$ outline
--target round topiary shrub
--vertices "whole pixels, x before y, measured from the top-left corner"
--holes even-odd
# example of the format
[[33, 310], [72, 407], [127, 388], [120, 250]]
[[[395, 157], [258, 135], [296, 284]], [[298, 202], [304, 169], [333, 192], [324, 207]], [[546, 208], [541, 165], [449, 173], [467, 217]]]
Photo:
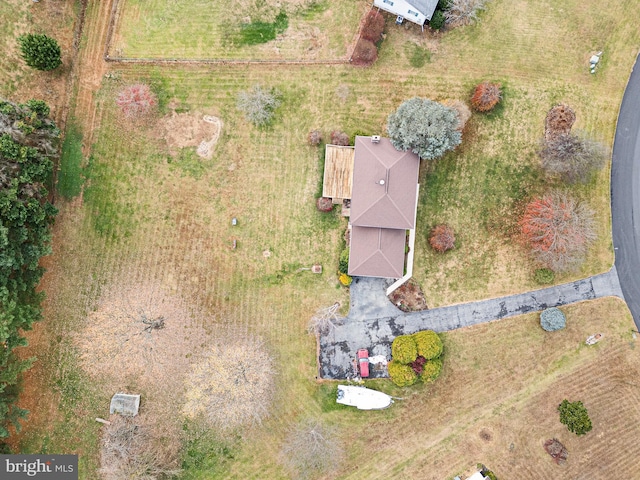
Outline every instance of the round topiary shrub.
[[421, 380], [426, 383], [432, 382], [438, 378], [440, 374], [442, 369], [443, 363], [441, 359], [434, 359], [426, 362], [423, 366], [422, 371], [420, 375]]
[[316, 202], [316, 206], [319, 211], [324, 212], [331, 212], [333, 209], [333, 203], [331, 198], [325, 197], [319, 197]]
[[429, 237], [429, 243], [434, 250], [439, 253], [443, 253], [455, 247], [455, 237], [453, 229], [449, 226], [444, 224], [434, 226]]
[[352, 55], [351, 59], [352, 65], [363, 66], [369, 66], [373, 64], [378, 58], [378, 51], [376, 45], [372, 42], [363, 38], [360, 38], [357, 43]]
[[339, 146], [349, 146], [350, 142], [349, 136], [344, 132], [337, 130], [332, 131], [330, 136], [331, 144]]
[[411, 366], [400, 363], [395, 360], [393, 360], [388, 363], [388, 370], [391, 381], [396, 385], [400, 387], [404, 387], [414, 385], [418, 379], [418, 376], [411, 367]]
[[552, 269], [544, 268], [540, 268], [535, 270], [534, 274], [534, 278], [537, 283], [543, 285], [547, 285], [553, 283], [555, 279], [555, 274]]
[[554, 307], [543, 310], [540, 315], [540, 323], [542, 328], [546, 331], [556, 331], [562, 329], [566, 327], [566, 318], [563, 312], [557, 308]]
[[431, 360], [440, 356], [443, 351], [443, 345], [441, 340], [437, 333], [430, 330], [416, 332], [411, 335], [416, 345], [418, 355], [423, 357], [427, 360]]
[[499, 84], [487, 82], [483, 82], [476, 86], [476, 87], [471, 98], [471, 105], [476, 111], [483, 112], [487, 112], [493, 109], [498, 104], [501, 99], [501, 92]]
[[410, 335], [402, 335], [395, 338], [392, 344], [392, 356], [395, 361], [404, 364], [408, 364], [414, 362], [418, 355], [417, 346], [414, 338]]

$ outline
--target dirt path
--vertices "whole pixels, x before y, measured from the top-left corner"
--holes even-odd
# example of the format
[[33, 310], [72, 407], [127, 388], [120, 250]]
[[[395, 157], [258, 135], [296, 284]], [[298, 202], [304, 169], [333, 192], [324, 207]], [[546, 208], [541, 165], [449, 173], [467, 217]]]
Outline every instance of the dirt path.
[[110, 16], [113, 0], [104, 0], [102, 1], [89, 1], [87, 6], [83, 36], [86, 40], [84, 48], [80, 50], [73, 74], [73, 84], [77, 84], [77, 93], [74, 110], [69, 113], [80, 124], [84, 136], [83, 145], [83, 154], [88, 156], [94, 137], [94, 131], [99, 125], [99, 115], [94, 101], [96, 93], [100, 87], [102, 79], [107, 71], [107, 65], [103, 57]]

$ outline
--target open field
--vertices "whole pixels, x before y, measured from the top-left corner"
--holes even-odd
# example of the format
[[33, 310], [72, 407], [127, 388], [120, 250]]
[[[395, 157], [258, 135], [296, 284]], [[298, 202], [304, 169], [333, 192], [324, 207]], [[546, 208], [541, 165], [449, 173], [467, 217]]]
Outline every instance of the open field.
[[[167, 438], [181, 438], [182, 416], [167, 414], [170, 396], [180, 402], [181, 383], [204, 346], [233, 337], [260, 339], [274, 360], [275, 402], [263, 424], [228, 435], [198, 435], [187, 424], [188, 455], [184, 458], [185, 478], [288, 478], [277, 458], [289, 427], [300, 419], [315, 418], [338, 427], [348, 458], [336, 478], [449, 478], [482, 461], [501, 478], [574, 478], [587, 471], [591, 478], [611, 478], [613, 469], [635, 471], [640, 465], [634, 434], [640, 423], [635, 381], [640, 363], [628, 312], [621, 302], [610, 298], [566, 308], [568, 329], [544, 335], [535, 314], [447, 333], [444, 373], [435, 385], [409, 393], [391, 389], [387, 381], [372, 385], [408, 399], [386, 411], [367, 413], [334, 408], [330, 385], [316, 383], [315, 340], [304, 332], [307, 320], [317, 308], [349, 300], [334, 276], [346, 221], [333, 214], [322, 215], [314, 210], [321, 174], [318, 149], [305, 144], [310, 129], [383, 133], [386, 116], [411, 95], [465, 99], [473, 85], [484, 78], [504, 82], [504, 109], [491, 117], [472, 116], [460, 150], [423, 169], [418, 225], [423, 234], [432, 224], [447, 221], [458, 231], [459, 247], [442, 258], [428, 252], [424, 235], [418, 235], [416, 273], [431, 306], [521, 291], [531, 288], [533, 267], [502, 233], [501, 219], [512, 204], [546, 187], [533, 157], [546, 111], [559, 100], [573, 105], [579, 115], [576, 127], [611, 145], [619, 101], [640, 39], [634, 23], [635, 3], [627, 0], [605, 10], [599, 2], [567, 2], [563, 13], [544, 3], [493, 1], [479, 25], [434, 37], [390, 24], [378, 63], [366, 71], [345, 66], [275, 67], [257, 65], [196, 68], [113, 66], [107, 79], [100, 58], [105, 6], [91, 2], [81, 65], [92, 73], [80, 84], [75, 115], [81, 134], [68, 143], [75, 166], [79, 149], [83, 151], [84, 193], [69, 202], [62, 201], [54, 233], [54, 255], [47, 259], [45, 321], [36, 327], [29, 350], [41, 359], [29, 376], [27, 406], [35, 413], [19, 439], [24, 452], [69, 450], [81, 453], [81, 478], [95, 479], [101, 427], [92, 419], [107, 416], [109, 397], [118, 389], [143, 393], [143, 414], [166, 419]], [[164, 378], [136, 368], [162, 366], [167, 359], [106, 356], [94, 370], [82, 363], [89, 342], [104, 336], [98, 318], [113, 320], [109, 301], [117, 291], [143, 292], [166, 292], [174, 328], [197, 335], [176, 334], [175, 368], [169, 393]], [[113, 103], [118, 88], [135, 81], [149, 82], [160, 96], [162, 116], [184, 111], [218, 117], [225, 123], [211, 160], [200, 159], [190, 147], [174, 153], [162, 137], [158, 121], [135, 126], [121, 119]], [[584, 268], [571, 279], [605, 270], [612, 264], [608, 215], [608, 173], [605, 169], [592, 184], [574, 189], [599, 212], [599, 239]], [[271, 128], [257, 129], [246, 123], [234, 105], [237, 93], [257, 83], [281, 90], [284, 101]], [[594, 431], [582, 438], [572, 437], [557, 420], [555, 406], [564, 398], [584, 400], [594, 422]], [[570, 450], [568, 466], [556, 467], [542, 450], [542, 441], [557, 435]], [[586, 72], [589, 51], [604, 49], [603, 63], [595, 77]], [[429, 53], [430, 62], [417, 69], [410, 64], [415, 44]], [[582, 345], [586, 335], [602, 331], [606, 338], [592, 349]], [[322, 276], [299, 270], [314, 263], [325, 266]], [[68, 178], [64, 192], [74, 191], [80, 179]], [[580, 34], [580, 41], [558, 41]]]
[[[201, 1], [179, 2], [172, 0], [119, 0], [119, 19], [110, 50], [111, 57], [142, 58], [288, 60], [335, 60], [347, 58], [357, 34], [359, 19], [369, 5], [361, 0], [348, 2], [332, 0], [285, 0], [275, 5], [265, 2], [251, 2], [244, 0], [205, 2]], [[286, 19], [277, 21], [278, 14], [284, 14]], [[269, 42], [264, 42], [264, 38], [276, 38]]]

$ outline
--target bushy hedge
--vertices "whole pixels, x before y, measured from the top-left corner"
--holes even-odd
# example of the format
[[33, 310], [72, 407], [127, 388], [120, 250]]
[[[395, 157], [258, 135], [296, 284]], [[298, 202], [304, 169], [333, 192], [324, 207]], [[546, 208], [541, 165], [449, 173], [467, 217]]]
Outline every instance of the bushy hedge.
[[388, 370], [391, 381], [396, 385], [400, 387], [404, 387], [414, 385], [418, 379], [418, 376], [410, 366], [405, 364], [400, 363], [396, 360], [392, 360], [392, 361], [388, 363]]
[[414, 362], [418, 355], [417, 345], [412, 335], [402, 335], [395, 338], [392, 344], [392, 356], [395, 361], [404, 364], [408, 364]]
[[340, 274], [348, 274], [349, 258], [350, 251], [348, 247], [341, 252], [339, 259], [339, 266], [338, 270]]
[[442, 353], [443, 349], [442, 341], [436, 332], [429, 330], [414, 333], [412, 337], [415, 342], [417, 349], [417, 354], [429, 360], [439, 357]]
[[540, 315], [540, 323], [542, 328], [546, 331], [556, 331], [562, 329], [566, 327], [566, 318], [563, 312], [557, 308], [554, 307], [543, 310]]
[[422, 373], [421, 371], [420, 378], [425, 383], [431, 382], [438, 378], [441, 372], [443, 364], [442, 360], [438, 358], [427, 361], [423, 366]]

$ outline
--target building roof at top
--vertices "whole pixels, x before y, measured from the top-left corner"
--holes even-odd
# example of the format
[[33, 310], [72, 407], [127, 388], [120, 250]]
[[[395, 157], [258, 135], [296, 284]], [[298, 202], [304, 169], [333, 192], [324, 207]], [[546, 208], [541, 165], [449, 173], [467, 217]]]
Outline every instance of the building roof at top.
[[351, 224], [355, 226], [361, 226], [396, 229], [415, 229], [415, 211], [417, 199], [417, 186], [420, 161], [418, 156], [410, 151], [404, 152], [396, 150], [387, 138], [381, 138], [379, 143], [373, 143], [370, 137], [357, 136], [355, 143], [355, 152], [352, 183]]

